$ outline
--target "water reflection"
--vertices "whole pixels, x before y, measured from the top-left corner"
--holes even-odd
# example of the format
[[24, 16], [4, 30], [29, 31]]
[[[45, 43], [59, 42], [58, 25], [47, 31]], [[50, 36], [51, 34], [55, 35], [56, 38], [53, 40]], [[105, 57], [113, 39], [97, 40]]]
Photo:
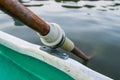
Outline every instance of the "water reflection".
[[87, 5], [87, 4], [82, 7], [92, 8], [96, 6], [92, 5]]
[[24, 23], [23, 23], [19, 20], [15, 18], [13, 18], [14, 24], [16, 26], [24, 26]]
[[69, 8], [76, 8], [74, 9], [83, 8], [81, 6], [73, 5], [62, 5], [62, 7]]
[[57, 2], [64, 2], [68, 1], [69, 2], [70, 1], [77, 2], [81, 0], [54, 0]]
[[92, 5], [88, 5], [80, 6], [76, 4], [76, 5], [64, 4], [63, 3], [62, 7], [69, 8], [76, 8], [76, 9], [85, 7], [88, 8], [94, 8], [96, 6]]
[[118, 8], [120, 5], [119, 1], [111, 2], [113, 1], [104, 2], [106, 1], [86, 1], [72, 0], [54, 0], [57, 2], [61, 2], [62, 3], [61, 6], [67, 8], [77, 8], [75, 9], [84, 8], [94, 8], [101, 11], [114, 10], [119, 10], [119, 8]]
[[108, 5], [113, 7], [120, 6], [120, 3], [116, 3], [112, 5]]
[[31, 1], [32, 0], [17, 0], [22, 3], [27, 3]]

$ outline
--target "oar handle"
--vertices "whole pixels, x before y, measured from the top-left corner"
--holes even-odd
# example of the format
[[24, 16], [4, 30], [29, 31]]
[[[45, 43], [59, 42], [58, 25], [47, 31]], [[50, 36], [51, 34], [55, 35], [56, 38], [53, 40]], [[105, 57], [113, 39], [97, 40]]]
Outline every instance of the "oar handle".
[[18, 0], [0, 0], [0, 7], [4, 9], [5, 9], [8, 14], [13, 16], [14, 17], [15, 17], [23, 22], [23, 23], [27, 25], [31, 28], [38, 32], [42, 35], [44, 36], [44, 35], [48, 34], [49, 30], [49, 25], [44, 21], [40, 18], [27, 8], [22, 5]]

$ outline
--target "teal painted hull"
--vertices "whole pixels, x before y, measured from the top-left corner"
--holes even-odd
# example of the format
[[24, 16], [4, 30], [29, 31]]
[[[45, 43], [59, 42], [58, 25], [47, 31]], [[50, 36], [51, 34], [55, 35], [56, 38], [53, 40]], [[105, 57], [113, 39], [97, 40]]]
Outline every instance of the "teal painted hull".
[[0, 45], [0, 61], [1, 59], [0, 68], [0, 76], [1, 74], [0, 80], [75, 80], [63, 72], [55, 68], [48, 64], [36, 59], [29, 56], [24, 55], [20, 54], [19, 53], [8, 48], [2, 45]]

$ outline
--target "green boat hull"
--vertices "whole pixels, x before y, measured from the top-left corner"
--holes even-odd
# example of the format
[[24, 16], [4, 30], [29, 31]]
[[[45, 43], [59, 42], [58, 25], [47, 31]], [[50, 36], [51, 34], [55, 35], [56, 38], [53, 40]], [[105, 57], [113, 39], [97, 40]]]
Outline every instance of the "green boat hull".
[[63, 72], [46, 63], [36, 59], [29, 56], [23, 55], [6, 47], [2, 45], [0, 45], [0, 57], [2, 64], [1, 62], [0, 71], [0, 76], [1, 74], [0, 80], [74, 80], [74, 79]]

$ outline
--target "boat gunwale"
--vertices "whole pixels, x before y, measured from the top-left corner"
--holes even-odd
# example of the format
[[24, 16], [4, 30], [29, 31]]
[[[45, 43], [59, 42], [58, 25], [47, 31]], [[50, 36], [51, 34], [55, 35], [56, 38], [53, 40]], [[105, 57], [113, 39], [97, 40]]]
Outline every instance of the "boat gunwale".
[[73, 78], [73, 79], [78, 80], [112, 80], [112, 79], [97, 72], [89, 68], [74, 60], [70, 58], [69, 58], [66, 60], [61, 59], [46, 52], [39, 49], [41, 46], [34, 44], [30, 43], [26, 41], [13, 36], [4, 32], [0, 31], [0, 44], [1, 44], [20, 53], [23, 54], [27, 55], [42, 61], [49, 64], [54, 67], [64, 72]]

